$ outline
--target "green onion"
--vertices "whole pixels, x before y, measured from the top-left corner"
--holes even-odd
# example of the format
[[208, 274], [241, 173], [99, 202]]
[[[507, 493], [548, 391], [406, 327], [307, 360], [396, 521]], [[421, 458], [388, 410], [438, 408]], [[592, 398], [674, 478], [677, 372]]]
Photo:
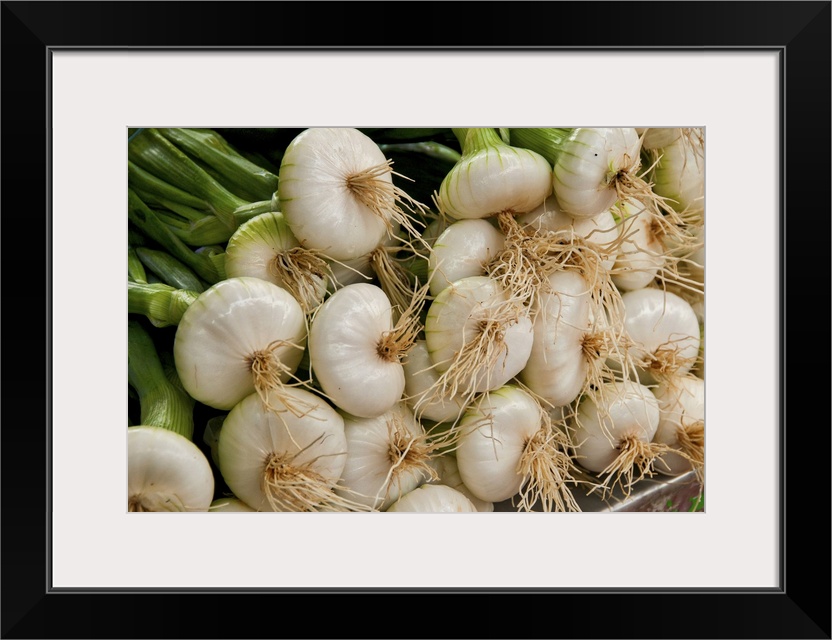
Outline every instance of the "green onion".
[[275, 174], [253, 163], [240, 154], [215, 132], [205, 129], [165, 128], [158, 130], [162, 135], [188, 154], [197, 158], [216, 172], [217, 179], [227, 189], [236, 195], [250, 201], [269, 200], [277, 190], [278, 178]]
[[233, 231], [234, 225], [234, 211], [239, 207], [249, 203], [245, 199], [239, 198], [225, 188], [184, 153], [163, 136], [157, 129], [145, 129], [133, 138], [128, 146], [128, 161], [156, 176], [165, 176], [165, 181], [207, 202], [214, 214]]
[[143, 283], [147, 283], [147, 275], [144, 266], [137, 253], [136, 249], [128, 246], [128, 280], [134, 282]]
[[140, 247], [135, 252], [143, 265], [153, 272], [162, 282], [178, 289], [184, 289], [196, 292], [202, 292], [205, 288], [202, 282], [191, 269], [168, 253], [163, 251]]
[[193, 412], [194, 400], [167, 378], [152, 338], [137, 320], [131, 319], [128, 322], [128, 381], [139, 396], [142, 425], [161, 427], [192, 440], [194, 428]]
[[563, 149], [566, 141], [574, 129], [566, 128], [510, 128], [509, 132], [510, 144], [535, 151], [547, 159], [553, 167], [558, 156]]
[[128, 281], [128, 313], [144, 315], [155, 327], [164, 327], [174, 325], [178, 325], [184, 312], [198, 297], [199, 293], [173, 287], [163, 283], [141, 283]]
[[201, 255], [190, 248], [153, 212], [134, 190], [128, 188], [128, 215], [131, 222], [138, 227], [149, 237], [161, 245], [173, 256], [188, 266], [204, 280], [211, 285], [226, 277], [221, 267], [222, 263], [207, 256]]

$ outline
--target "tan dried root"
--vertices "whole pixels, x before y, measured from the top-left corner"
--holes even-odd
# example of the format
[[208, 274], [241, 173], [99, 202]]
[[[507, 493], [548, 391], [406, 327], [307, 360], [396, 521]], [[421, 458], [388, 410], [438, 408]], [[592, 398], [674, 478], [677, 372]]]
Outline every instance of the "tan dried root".
[[427, 206], [413, 199], [401, 188], [393, 184], [392, 180], [387, 180], [385, 176], [397, 176], [403, 179], [412, 181], [413, 180], [392, 170], [393, 161], [389, 159], [385, 162], [350, 175], [346, 177], [346, 187], [356, 198], [384, 222], [389, 235], [394, 235], [394, 223], [398, 222], [411, 238], [420, 239], [421, 234], [417, 227], [426, 227], [419, 217], [425, 218], [429, 211]]
[[577, 485], [579, 481], [575, 477], [576, 464], [570, 453], [570, 443], [566, 432], [554, 426], [548, 413], [541, 408], [541, 428], [526, 444], [517, 469], [518, 474], [528, 478], [513, 501], [513, 505], [520, 511], [532, 511], [535, 506], [539, 506], [544, 512], [581, 512], [580, 508], [574, 497], [569, 485]]
[[620, 293], [613, 283], [604, 262], [619, 249], [621, 239], [602, 244], [591, 241], [591, 233], [584, 237], [576, 234], [572, 228], [559, 231], [537, 229], [529, 225], [521, 226], [511, 212], [501, 212], [497, 217], [501, 230], [506, 237], [505, 247], [486, 267], [486, 273], [509, 291], [534, 314], [541, 294], [550, 293], [551, 289], [548, 278], [557, 271], [571, 269], [577, 271], [588, 283], [593, 300], [604, 301], [608, 313], [613, 319], [621, 317]]
[[409, 306], [414, 295], [412, 287], [416, 279], [403, 265], [403, 261], [393, 255], [403, 249], [399, 246], [390, 247], [382, 245], [376, 248], [370, 255], [370, 263], [381, 288], [389, 298], [394, 309], [394, 321], [398, 320], [399, 314]]
[[[578, 397], [580, 397], [593, 390], [603, 388], [605, 384], [621, 379], [627, 373], [635, 375], [637, 370], [629, 349], [632, 345], [632, 341], [623, 334], [623, 326], [619, 324], [619, 329], [610, 326], [598, 327], [585, 334], [581, 344], [583, 355], [588, 365], [586, 378]], [[619, 364], [620, 371], [611, 367], [607, 362], [611, 359]]]
[[689, 371], [697, 361], [698, 355], [687, 357], [682, 356], [681, 352], [690, 345], [690, 336], [685, 336], [678, 339], [672, 339], [660, 345], [650, 353], [646, 353], [641, 359], [635, 360], [635, 364], [638, 368], [648, 371], [659, 381], [677, 375], [680, 370]]
[[[278, 348], [286, 346], [304, 351], [304, 346], [283, 340], [274, 340], [266, 348], [256, 351], [249, 357], [248, 362], [253, 375], [255, 389], [266, 408], [278, 415], [283, 409], [273, 403], [274, 398], [296, 417], [303, 417], [313, 410], [317, 405], [298, 398], [293, 394], [285, 393], [285, 388], [296, 386], [309, 387], [308, 381], [302, 381], [297, 379], [291, 369], [276, 356], [275, 352]], [[284, 376], [297, 381], [292, 383], [287, 383], [282, 380]]]
[[391, 490], [395, 487], [399, 495], [402, 495], [401, 481], [404, 476], [418, 473], [422, 475], [426, 482], [432, 482], [439, 479], [438, 473], [430, 463], [432, 457], [436, 450], [436, 444], [431, 442], [426, 433], [414, 434], [405, 426], [403, 419], [400, 415], [395, 414], [387, 421], [389, 446], [388, 453], [391, 465], [384, 483], [385, 491], [384, 496], [376, 496], [376, 505], [382, 505], [391, 494]]
[[548, 276], [557, 268], [558, 256], [551, 254], [549, 238], [541, 233], [529, 232], [518, 222], [513, 212], [505, 211], [496, 215], [497, 222], [505, 238], [504, 248], [485, 267], [485, 273], [501, 284], [504, 289], [512, 293], [519, 302], [530, 308], [534, 307], [540, 292], [548, 291]]
[[333, 278], [329, 264], [315, 251], [301, 247], [295, 247], [277, 254], [268, 264], [269, 272], [286, 286], [289, 291], [299, 302], [305, 314], [311, 313], [322, 301], [326, 288], [321, 286], [321, 281]]
[[[372, 509], [335, 493], [337, 482], [324, 476], [312, 467], [320, 457], [300, 463], [296, 461], [297, 457], [322, 440], [323, 434], [295, 453], [281, 452], [265, 453], [262, 486], [268, 503], [273, 511], [290, 512], [372, 511]], [[346, 455], [346, 452], [328, 455]]]
[[674, 451], [669, 445], [653, 442], [643, 442], [636, 433], [621, 438], [617, 447], [619, 454], [598, 476], [604, 476], [604, 480], [594, 485], [588, 495], [600, 491], [602, 499], [610, 496], [616, 487], [620, 488], [625, 497], [629, 496], [634, 485], [646, 477], [651, 477], [655, 475], [654, 465], [663, 454]]
[[492, 371], [508, 348], [505, 342], [505, 331], [526, 315], [523, 305], [513, 298], [509, 298], [486, 310], [486, 315], [478, 321], [475, 334], [448, 362], [436, 363], [437, 366], [448, 365], [422, 397], [421, 402], [427, 403], [451, 397], [458, 397], [467, 406], [477, 394], [476, 390], [485, 381], [485, 388], [491, 388], [490, 379]]
[[409, 297], [392, 330], [385, 332], [377, 345], [377, 352], [380, 358], [386, 362], [403, 362], [407, 354], [416, 342], [423, 328], [421, 320], [421, 313], [424, 306], [429, 286], [426, 284], [409, 292]]
[[[633, 255], [642, 253], [655, 258], [658, 267], [655, 280], [661, 282], [673, 282], [694, 292], [703, 290], [703, 283], [695, 278], [690, 277], [690, 268], [698, 265], [689, 257], [702, 247], [703, 241], [691, 232], [692, 226], [687, 223], [680, 214], [671, 209], [664, 211], [658, 209], [655, 202], [638, 201], [646, 207], [635, 215], [627, 215], [621, 208], [621, 227], [620, 244], [629, 241], [633, 248], [621, 252], [621, 256]], [[633, 239], [637, 232], [633, 229], [636, 219], [640, 216], [647, 219], [648, 246], [643, 246]], [[626, 273], [631, 267], [614, 267], [608, 271], [610, 275]], [[659, 196], [655, 196], [654, 201], [665, 201]], [[658, 250], [651, 248], [652, 243], [662, 249]]]
[[611, 176], [608, 186], [616, 191], [616, 202], [624, 202], [628, 200], [637, 200], [647, 205], [652, 205], [657, 210], [661, 210], [666, 206], [665, 199], [653, 191], [653, 184], [647, 180], [653, 169], [658, 162], [658, 159], [649, 167], [640, 172], [643, 157], [639, 154], [632, 158], [625, 154], [621, 168]]
[[689, 424], [685, 424], [681, 425], [677, 428], [676, 435], [680, 449], [679, 453], [689, 460], [695, 472], [698, 481], [703, 484], [704, 476], [704, 420], [698, 420]]

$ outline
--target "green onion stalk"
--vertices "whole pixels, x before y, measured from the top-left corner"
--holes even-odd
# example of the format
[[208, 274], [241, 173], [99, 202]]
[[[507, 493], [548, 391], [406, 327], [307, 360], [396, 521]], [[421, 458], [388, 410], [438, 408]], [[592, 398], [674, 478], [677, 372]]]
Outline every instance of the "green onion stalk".
[[224, 253], [213, 250], [207, 251], [195, 250], [184, 241], [149, 207], [138, 193], [131, 188], [128, 188], [128, 217], [131, 223], [140, 229], [142, 233], [160, 245], [172, 256], [189, 267], [203, 280], [209, 284], [213, 284], [225, 278], [224, 259]]
[[139, 397], [141, 425], [160, 427], [174, 432], [192, 441], [194, 430], [193, 412], [195, 401], [167, 377], [155, 345], [151, 337], [138, 320], [131, 318], [128, 322], [128, 381]]
[[142, 315], [146, 317], [154, 327], [164, 327], [178, 325], [185, 311], [199, 296], [199, 292], [176, 288], [163, 283], [141, 283], [128, 280], [128, 313]]
[[147, 274], [144, 265], [138, 256], [137, 249], [128, 246], [128, 280], [132, 282], [147, 284], [148, 280]]
[[219, 134], [209, 129], [163, 128], [157, 130], [169, 141], [197, 160], [200, 165], [229, 191], [243, 199], [252, 202], [270, 200], [278, 187], [278, 176], [271, 171], [249, 160], [235, 149]]
[[158, 277], [160, 281], [175, 288], [188, 290], [200, 293], [206, 289], [205, 285], [192, 269], [166, 252], [145, 247], [137, 247], [134, 251], [141, 263], [145, 267]]
[[148, 128], [135, 132], [128, 144], [128, 185], [156, 215], [159, 220], [184, 243], [193, 246], [224, 243], [242, 223], [260, 213], [277, 210], [277, 176], [247, 159], [237, 152], [216, 133], [201, 129], [158, 129]]
[[566, 142], [575, 129], [569, 128], [509, 128], [508, 133], [511, 145], [529, 149], [538, 153], [548, 160], [549, 164], [554, 166], [558, 157], [563, 150]]

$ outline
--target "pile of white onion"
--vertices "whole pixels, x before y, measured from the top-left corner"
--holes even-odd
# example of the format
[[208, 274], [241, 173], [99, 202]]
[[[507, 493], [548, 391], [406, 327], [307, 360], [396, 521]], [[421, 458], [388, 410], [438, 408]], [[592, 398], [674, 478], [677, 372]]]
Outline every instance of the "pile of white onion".
[[[222, 495], [205, 490], [210, 465], [193, 446], [146, 425], [130, 429], [130, 510], [488, 512], [499, 502], [517, 511], [581, 511], [579, 495], [629, 494], [644, 478], [693, 472], [704, 483], [704, 139], [702, 130], [620, 128], [553, 130], [454, 129], [462, 156], [435, 191], [433, 207], [417, 202], [393, 182], [393, 167], [377, 143], [358, 129], [306, 129], [285, 149], [273, 211], [251, 219], [233, 235], [226, 248], [226, 278], [206, 289], [189, 305], [177, 327], [174, 350], [177, 373], [188, 395], [220, 414], [205, 431]], [[164, 496], [134, 487], [152, 474], [183, 487]], [[405, 268], [416, 260], [426, 266], [426, 279]]]

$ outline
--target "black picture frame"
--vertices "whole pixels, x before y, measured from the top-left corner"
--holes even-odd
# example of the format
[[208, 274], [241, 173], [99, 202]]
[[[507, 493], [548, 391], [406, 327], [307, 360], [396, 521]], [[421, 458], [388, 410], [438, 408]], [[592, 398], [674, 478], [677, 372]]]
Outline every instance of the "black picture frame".
[[[801, 347], [797, 337], [815, 329], [821, 309], [801, 314], [798, 299], [810, 286], [829, 293], [830, 90], [830, 2], [410, 2], [388, 3], [334, 2], [1, 2], [2, 104], [3, 339], [2, 384], [2, 538], [0, 632], [3, 638], [437, 637], [748, 638], [830, 638], [830, 519], [829, 515], [830, 435], [824, 408], [829, 390], [825, 357], [814, 341]], [[286, 47], [520, 49], [529, 47], [631, 49], [778, 50], [782, 80], [780, 273], [780, 404], [782, 493], [780, 587], [776, 589], [681, 590], [671, 593], [635, 590], [516, 591], [357, 590], [156, 592], [148, 590], [53, 593], [49, 581], [50, 498], [51, 466], [52, 395], [50, 327], [60, 320], [50, 314], [52, 246], [49, 169], [50, 52], [60, 48], [101, 49], [131, 47], [184, 49]], [[809, 453], [801, 444], [801, 431], [809, 422], [821, 432]], [[79, 287], [96, 296], [94, 274], [79, 274]], [[787, 405], [787, 378], [792, 381], [792, 402]], [[78, 500], [87, 504], [95, 497], [79, 493]]]

